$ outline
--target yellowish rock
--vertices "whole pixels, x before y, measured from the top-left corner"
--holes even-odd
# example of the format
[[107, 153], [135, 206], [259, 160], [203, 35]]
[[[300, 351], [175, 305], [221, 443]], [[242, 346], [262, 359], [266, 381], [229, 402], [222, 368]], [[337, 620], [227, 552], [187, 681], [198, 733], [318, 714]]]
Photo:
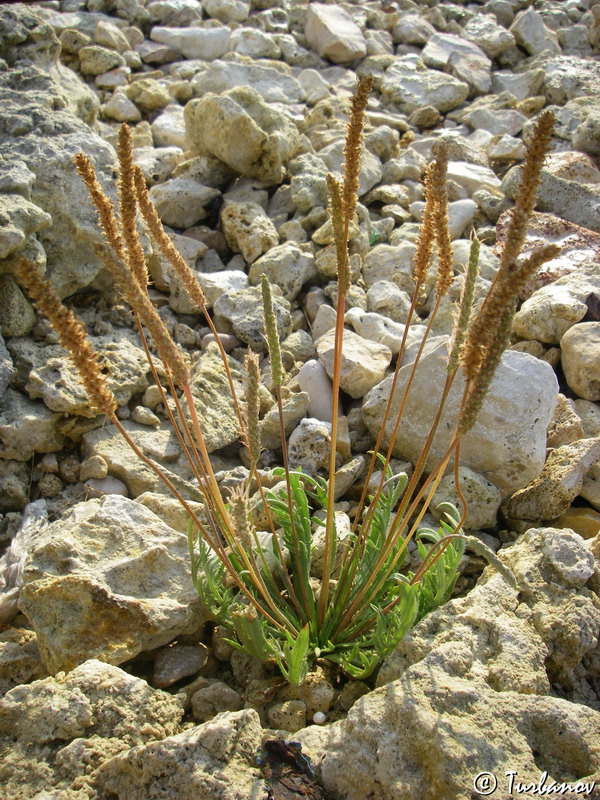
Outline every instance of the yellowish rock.
[[585, 539], [590, 539], [596, 536], [600, 531], [600, 513], [588, 507], [583, 507], [579, 508], [570, 508], [558, 518], [551, 523], [554, 528], [567, 528], [572, 530], [577, 533]]

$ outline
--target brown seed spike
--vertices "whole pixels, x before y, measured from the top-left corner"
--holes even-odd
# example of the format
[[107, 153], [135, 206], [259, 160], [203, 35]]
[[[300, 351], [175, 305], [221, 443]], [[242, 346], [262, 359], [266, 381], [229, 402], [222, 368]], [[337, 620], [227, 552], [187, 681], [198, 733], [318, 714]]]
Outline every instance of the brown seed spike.
[[91, 345], [81, 320], [61, 302], [49, 281], [39, 273], [35, 264], [23, 258], [16, 267], [16, 274], [19, 281], [26, 289], [42, 313], [47, 316], [58, 335], [62, 346], [69, 352], [71, 359], [78, 371], [87, 394], [96, 411], [110, 416], [116, 411], [117, 405], [116, 399], [106, 383], [106, 379], [100, 368], [98, 355]]
[[129, 267], [141, 287], [145, 289], [148, 282], [148, 275], [146, 261], [136, 224], [136, 217], [137, 207], [134, 180], [134, 172], [132, 139], [129, 126], [124, 123], [119, 130], [117, 151], [120, 165], [120, 172], [118, 184], [119, 194], [119, 207], [123, 236], [127, 249]]
[[434, 215], [435, 209], [434, 194], [432, 188], [432, 166], [429, 166], [425, 173], [425, 185], [424, 189], [425, 197], [425, 205], [421, 220], [413, 265], [413, 273], [417, 286], [422, 285], [426, 279], [433, 252], [433, 244], [435, 237], [435, 228]]
[[436, 285], [436, 292], [439, 297], [443, 297], [449, 289], [454, 277], [453, 266], [453, 255], [448, 225], [448, 205], [447, 182], [448, 153], [446, 142], [440, 141], [435, 150], [435, 160], [433, 164], [431, 179], [431, 190], [434, 206], [433, 210], [435, 234], [438, 254], [438, 263]]
[[344, 152], [344, 180], [342, 198], [344, 212], [346, 236], [350, 222], [354, 217], [356, 209], [361, 157], [361, 150], [362, 132], [364, 124], [366, 106], [373, 82], [372, 76], [367, 75], [360, 78], [351, 101], [350, 115]]
[[91, 199], [98, 213], [100, 226], [109, 244], [117, 256], [123, 261], [126, 257], [125, 246], [119, 230], [119, 225], [113, 204], [100, 185], [94, 168], [89, 158], [82, 153], [78, 153], [74, 158], [77, 169], [87, 188]]

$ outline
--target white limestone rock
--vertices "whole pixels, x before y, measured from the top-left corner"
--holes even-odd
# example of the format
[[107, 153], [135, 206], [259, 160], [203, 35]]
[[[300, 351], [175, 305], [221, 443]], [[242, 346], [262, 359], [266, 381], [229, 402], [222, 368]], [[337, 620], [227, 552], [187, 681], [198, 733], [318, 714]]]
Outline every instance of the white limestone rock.
[[[341, 389], [354, 398], [361, 398], [374, 386], [381, 381], [391, 360], [391, 352], [388, 347], [363, 338], [350, 330], [344, 330], [341, 365], [340, 383]], [[333, 376], [333, 359], [334, 331], [332, 330], [322, 336], [316, 343], [317, 353], [329, 376]]]
[[112, 119], [118, 122], [139, 122], [142, 118], [142, 114], [136, 105], [128, 98], [124, 92], [119, 91], [115, 91], [108, 101], [102, 105], [102, 114], [107, 118]]
[[260, 64], [214, 60], [206, 70], [198, 73], [191, 81], [191, 85], [196, 97], [202, 98], [209, 93], [221, 94], [232, 89], [246, 89], [258, 93], [266, 103], [281, 103], [286, 105], [304, 101], [305, 94], [300, 83], [291, 74], [289, 67], [279, 62], [270, 62], [278, 64], [277, 68]]
[[163, 112], [156, 117], [151, 124], [151, 128], [155, 146], [158, 147], [177, 147], [184, 150], [186, 146], [186, 141], [184, 117], [184, 108], [177, 104], [171, 104], [165, 108]]
[[225, 26], [218, 25], [214, 27], [197, 27], [175, 28], [156, 26], [151, 29], [150, 37], [153, 41], [169, 46], [181, 53], [185, 58], [212, 61], [221, 57], [231, 49], [230, 43], [231, 31]]
[[217, 300], [224, 294], [239, 291], [248, 287], [248, 277], [244, 271], [240, 270], [221, 270], [211, 273], [198, 273], [197, 277], [201, 287], [205, 295], [207, 308], [212, 308]]
[[322, 363], [312, 358], [302, 366], [298, 374], [298, 383], [303, 392], [308, 395], [309, 401], [307, 412], [308, 416], [326, 422], [331, 423], [332, 401], [332, 387], [330, 379]]
[[[361, 155], [361, 165], [359, 175], [358, 194], [360, 198], [380, 182], [382, 177], [382, 164], [380, 159], [373, 153], [364, 148]], [[343, 153], [345, 144], [344, 140], [340, 140], [333, 142], [320, 150], [318, 156], [325, 164], [329, 172], [341, 174], [342, 166], [344, 159]]]
[[489, 92], [491, 88], [491, 61], [485, 53], [478, 45], [459, 36], [445, 33], [436, 33], [427, 43], [420, 55], [426, 66], [442, 70], [447, 69], [471, 86], [479, 93]]
[[226, 24], [233, 22], [236, 23], [241, 23], [245, 22], [249, 15], [251, 3], [247, 0], [203, 0], [202, 5], [204, 10], [208, 16], [217, 19]]
[[284, 175], [285, 166], [298, 148], [299, 136], [297, 129], [285, 115], [269, 106], [253, 88], [241, 87], [225, 92], [219, 96], [210, 93], [198, 100], [191, 101], [186, 105], [185, 120], [188, 145], [195, 154], [216, 156], [236, 172], [259, 180], [267, 184], [280, 183]]
[[[405, 325], [393, 321], [386, 316], [375, 312], [367, 312], [357, 307], [348, 310], [345, 315], [345, 323], [349, 324], [362, 337], [383, 344], [389, 348], [394, 356], [399, 352], [405, 331]], [[412, 325], [409, 330], [406, 341], [407, 345], [421, 338], [425, 326], [417, 325]]]
[[[466, 467], [459, 466], [459, 481], [461, 492], [467, 502], [468, 514], [463, 527], [467, 530], [474, 530], [494, 528], [497, 522], [497, 516], [502, 498], [501, 494], [497, 487], [481, 475]], [[438, 504], [446, 502], [452, 503], [460, 510], [462, 505], [457, 493], [454, 473], [452, 472], [443, 477], [433, 497], [430, 509], [434, 516], [439, 519], [441, 515], [437, 509]]]
[[555, 519], [567, 511], [572, 502], [581, 492], [585, 475], [592, 466], [600, 460], [600, 437], [584, 439], [560, 446], [550, 451], [542, 472], [527, 486], [514, 493], [505, 505], [504, 512], [509, 518], [539, 521]]
[[454, 109], [467, 99], [470, 90], [467, 84], [449, 75], [427, 68], [421, 58], [415, 55], [397, 57], [386, 72], [381, 85], [381, 91], [386, 101], [397, 105], [400, 111], [409, 114], [418, 109], [429, 105], [443, 113]]
[[243, 27], [234, 31], [231, 35], [230, 45], [232, 50], [236, 52], [254, 59], [262, 58], [277, 59], [281, 57], [281, 50], [272, 36], [258, 29]]
[[331, 424], [317, 419], [308, 417], [301, 420], [299, 424], [290, 436], [288, 444], [288, 456], [290, 468], [295, 469], [301, 467], [303, 471], [310, 475], [314, 476], [322, 474], [328, 470], [331, 441]]
[[[25, 389], [31, 399], [42, 398], [46, 407], [56, 412], [91, 418], [96, 417], [98, 412], [90, 407], [90, 401], [81, 383], [78, 372], [60, 345], [47, 345], [22, 338], [11, 343], [11, 350], [16, 363], [22, 368], [29, 369]], [[133, 395], [144, 391], [148, 384], [147, 376], [149, 369], [144, 352], [134, 332], [120, 330], [117, 336], [113, 333], [90, 337], [93, 347], [102, 357], [108, 369], [107, 382], [119, 405], [126, 405]]]
[[571, 288], [563, 283], [556, 282], [538, 290], [522, 304], [513, 321], [513, 329], [517, 335], [523, 339], [533, 339], [549, 344], [558, 344], [571, 327], [582, 320], [587, 313], [587, 307], [582, 297], [573, 292]]
[[[547, 428], [553, 413], [558, 393], [557, 380], [550, 365], [524, 353], [508, 350], [503, 356], [474, 428], [463, 437], [461, 448], [461, 460], [464, 465], [479, 473], [500, 489], [505, 496], [526, 485], [539, 474], [544, 464]], [[415, 461], [418, 457], [437, 408], [446, 373], [448, 337], [444, 336], [429, 340], [417, 370], [394, 449], [394, 456]], [[427, 464], [431, 469], [446, 450], [462, 397], [464, 383], [460, 373], [449, 395]], [[374, 437], [379, 430], [392, 379], [388, 377], [368, 393], [363, 402], [363, 419]], [[393, 422], [415, 355], [414, 345], [405, 356], [384, 437], [384, 445], [389, 439]]]
[[[246, 289], [229, 294], [224, 294], [215, 302], [214, 309], [215, 315], [221, 318], [230, 325], [233, 332], [238, 338], [256, 350], [263, 352], [267, 350], [262, 303], [262, 294], [260, 286], [251, 286]], [[272, 286], [272, 296], [278, 331], [280, 338], [284, 338], [291, 333], [291, 325], [290, 304], [283, 296], [278, 286]]]
[[[165, 796], [177, 796], [179, 800], [196, 800], [200, 797], [227, 799], [259, 797], [264, 788], [264, 779], [256, 765], [256, 752], [262, 732], [259, 716], [253, 708], [234, 712], [223, 712], [204, 724], [194, 726], [178, 734], [149, 744], [140, 751], [131, 749], [118, 754], [104, 764], [98, 772], [99, 783], [107, 794], [113, 794], [125, 800], [133, 800], [137, 797], [149, 797], [158, 792]], [[138, 760], [141, 756], [145, 766], [143, 771], [139, 771]]]
[[[477, 752], [477, 770], [501, 776], [517, 770], [518, 780], [538, 786], [540, 779], [539, 751], [542, 747], [548, 775], [568, 776], [573, 783], [579, 774], [594, 775], [600, 767], [598, 754], [600, 713], [582, 700], [590, 695], [579, 663], [596, 648], [600, 624], [600, 612], [595, 594], [584, 585], [594, 571], [594, 558], [583, 540], [571, 532], [542, 528], [529, 530], [515, 545], [500, 551], [500, 557], [518, 579], [520, 592], [509, 586], [501, 575], [488, 568], [476, 588], [464, 598], [453, 600], [423, 619], [402, 641], [380, 669], [376, 689], [358, 700], [343, 720], [324, 727], [312, 725], [293, 735], [310, 759], [319, 759], [321, 780], [327, 791], [349, 800], [362, 800], [370, 795], [386, 800], [406, 797], [435, 800], [442, 796], [462, 796], [473, 781], [472, 752]], [[569, 687], [569, 700], [557, 696], [551, 684]], [[575, 775], [570, 771], [583, 753], [590, 754]], [[441, 714], [447, 735], [438, 735]]]
[[489, 14], [475, 14], [467, 23], [463, 29], [463, 35], [465, 39], [478, 46], [492, 59], [497, 57], [515, 45], [515, 38], [506, 28], [496, 22], [493, 15]]
[[62, 449], [65, 437], [59, 431], [58, 424], [62, 416], [51, 411], [44, 405], [30, 400], [20, 392], [7, 388], [0, 411], [0, 458], [18, 461], [28, 461], [36, 453], [56, 452]]
[[500, 188], [501, 182], [492, 169], [481, 165], [460, 161], [448, 161], [448, 179], [454, 181], [465, 189], [470, 196], [477, 190], [485, 187], [495, 190]]
[[546, 50], [558, 55], [562, 52], [555, 32], [545, 25], [542, 15], [531, 7], [518, 13], [509, 30], [513, 35], [517, 44], [521, 47], [530, 55], [538, 55]]
[[305, 28], [304, 32], [309, 46], [322, 57], [326, 58], [335, 63], [348, 63], [364, 57], [367, 51], [366, 41], [360, 29], [349, 14], [340, 6], [325, 5], [321, 3], [312, 3], [307, 8]]
[[207, 217], [205, 207], [220, 194], [217, 190], [203, 185], [194, 180], [183, 178], [174, 178], [154, 186], [149, 190], [150, 197], [162, 221], [168, 225], [183, 229], [191, 227]]

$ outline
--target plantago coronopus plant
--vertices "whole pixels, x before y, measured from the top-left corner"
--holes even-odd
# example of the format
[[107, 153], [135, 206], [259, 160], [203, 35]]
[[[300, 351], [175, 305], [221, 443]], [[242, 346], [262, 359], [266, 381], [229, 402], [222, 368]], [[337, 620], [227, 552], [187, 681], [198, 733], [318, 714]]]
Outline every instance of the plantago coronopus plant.
[[[205, 606], [228, 632], [231, 644], [258, 658], [277, 663], [288, 682], [302, 683], [313, 660], [321, 657], [339, 665], [350, 677], [367, 677], [420, 617], [449, 598], [456, 581], [459, 562], [468, 539], [461, 531], [467, 513], [458, 478], [461, 437], [472, 427], [508, 340], [519, 292], [542, 262], [557, 255], [555, 246], [543, 247], [524, 260], [518, 260], [552, 130], [552, 115], [543, 112], [533, 134], [522, 173], [522, 181], [497, 275], [475, 318], [471, 317], [478, 265], [479, 241], [473, 237], [448, 353], [447, 375], [439, 403], [411, 475], [392, 475], [390, 460], [416, 372], [442, 300], [454, 279], [446, 186], [447, 152], [441, 140], [425, 175], [425, 203], [413, 267], [414, 291], [382, 423], [364, 479], [364, 488], [350, 529], [341, 534], [336, 521], [336, 457], [339, 434], [340, 382], [344, 343], [344, 314], [352, 277], [349, 265], [349, 232], [355, 220], [364, 120], [372, 79], [361, 78], [351, 102], [342, 180], [328, 175], [329, 209], [337, 259], [338, 284], [332, 381], [331, 432], [328, 478], [311, 476], [289, 466], [284, 420], [285, 376], [270, 284], [264, 275], [261, 283], [271, 385], [279, 414], [282, 466], [274, 469], [267, 490], [261, 468], [260, 413], [261, 368], [257, 354], [250, 352], [245, 359], [246, 401], [238, 399], [229, 363], [195, 275], [170, 241], [149, 198], [142, 172], [133, 164], [131, 137], [126, 125], [119, 132], [118, 210], [100, 187], [90, 160], [80, 153], [75, 162], [97, 211], [106, 244], [97, 251], [132, 312], [166, 410], [204, 500], [202, 511], [197, 514], [163, 468], [139, 450], [115, 414], [117, 406], [80, 321], [66, 309], [32, 262], [22, 261], [17, 278], [51, 322], [78, 370], [92, 406], [114, 424], [139, 456], [159, 475], [189, 515], [188, 537], [193, 581]], [[148, 271], [139, 232], [140, 219], [212, 331], [221, 356], [249, 466], [249, 478], [224, 499], [215, 476], [191, 391], [189, 363], [169, 334], [148, 293]], [[436, 253], [437, 267], [432, 307], [396, 411], [391, 415], [407, 336]], [[459, 373], [466, 383], [460, 414], [448, 447], [436, 465], [426, 467], [448, 395]], [[422, 520], [443, 475], [453, 467], [462, 509], [444, 503], [445, 517], [437, 529], [422, 528]], [[409, 544], [414, 538], [423, 563], [414, 573], [403, 568]], [[318, 576], [314, 568], [316, 526], [322, 539]], [[392, 432], [386, 447], [381, 446], [388, 421]], [[161, 382], [153, 351], [162, 363]], [[497, 558], [487, 555], [506, 574]]]

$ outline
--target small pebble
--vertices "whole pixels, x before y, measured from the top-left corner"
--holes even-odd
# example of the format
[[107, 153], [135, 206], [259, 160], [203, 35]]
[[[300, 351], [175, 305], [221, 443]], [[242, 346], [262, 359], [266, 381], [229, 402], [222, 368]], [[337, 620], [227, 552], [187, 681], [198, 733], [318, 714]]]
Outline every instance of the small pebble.
[[313, 716], [313, 720], [314, 724], [321, 725], [325, 724], [326, 720], [326, 716], [325, 713], [321, 712], [316, 712]]
[[159, 426], [160, 421], [156, 414], [148, 408], [139, 404], [132, 410], [131, 419], [135, 422], [139, 424], [151, 426]]

